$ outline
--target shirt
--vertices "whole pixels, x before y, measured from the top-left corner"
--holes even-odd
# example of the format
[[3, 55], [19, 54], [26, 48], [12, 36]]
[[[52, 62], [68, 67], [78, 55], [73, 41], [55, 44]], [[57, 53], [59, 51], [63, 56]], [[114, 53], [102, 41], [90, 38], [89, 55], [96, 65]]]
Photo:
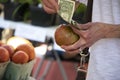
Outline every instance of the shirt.
[[[119, 76], [120, 72], [120, 39], [118, 38], [110, 38], [106, 39], [102, 39], [98, 41], [90, 47], [89, 52], [90, 50], [90, 58], [88, 67], [88, 71], [86, 80], [120, 80], [120, 74]], [[93, 3], [92, 20], [92, 22], [101, 22], [113, 24], [120, 24], [120, 0], [94, 0]]]

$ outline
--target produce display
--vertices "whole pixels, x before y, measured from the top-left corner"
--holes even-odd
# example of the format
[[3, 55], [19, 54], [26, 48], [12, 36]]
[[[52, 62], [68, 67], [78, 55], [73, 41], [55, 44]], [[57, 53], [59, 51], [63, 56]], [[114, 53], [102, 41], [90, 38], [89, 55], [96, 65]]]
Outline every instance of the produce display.
[[23, 51], [27, 53], [29, 57], [29, 61], [34, 59], [35, 58], [35, 54], [34, 47], [31, 45], [26, 44], [22, 44], [20, 45], [15, 49], [16, 53], [18, 51]]
[[31, 72], [35, 62], [35, 56], [36, 58], [34, 48], [32, 44], [28, 44], [26, 43], [18, 45], [15, 49], [12, 45], [10, 45], [3, 43], [0, 41], [0, 80], [29, 80]]
[[6, 62], [9, 61], [9, 53], [5, 48], [1, 47], [0, 48], [0, 60], [1, 64], [2, 62]]
[[22, 64], [27, 63], [29, 59], [29, 57], [26, 52], [22, 51], [19, 51], [15, 52], [15, 53], [12, 58], [12, 61], [17, 64], [20, 64], [18, 63]]
[[14, 49], [13, 46], [5, 44], [0, 46], [4, 48], [8, 51], [9, 55], [10, 59], [11, 59], [14, 53]]

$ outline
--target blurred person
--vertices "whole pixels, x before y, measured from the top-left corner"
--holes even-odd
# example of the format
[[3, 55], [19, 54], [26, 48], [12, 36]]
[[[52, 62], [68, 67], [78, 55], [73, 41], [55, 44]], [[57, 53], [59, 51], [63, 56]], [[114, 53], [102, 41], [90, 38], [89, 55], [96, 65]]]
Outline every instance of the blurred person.
[[[92, 18], [92, 22], [91, 22], [84, 24], [80, 24], [76, 25], [80, 28], [80, 30], [76, 29], [73, 27], [72, 28], [76, 34], [77, 34], [81, 37], [80, 38], [77, 42], [72, 45], [67, 46], [65, 45], [60, 46], [67, 52], [71, 54], [78, 53], [82, 50], [87, 47], [89, 47], [90, 57], [88, 69], [86, 80], [120, 80], [120, 75], [119, 77], [120, 71], [120, 63], [119, 65], [120, 59], [120, 0], [93, 0]], [[42, 0], [44, 9], [48, 13], [56, 13], [59, 8], [59, 5], [57, 4], [57, 0]], [[82, 0], [78, 0], [80, 1]]]

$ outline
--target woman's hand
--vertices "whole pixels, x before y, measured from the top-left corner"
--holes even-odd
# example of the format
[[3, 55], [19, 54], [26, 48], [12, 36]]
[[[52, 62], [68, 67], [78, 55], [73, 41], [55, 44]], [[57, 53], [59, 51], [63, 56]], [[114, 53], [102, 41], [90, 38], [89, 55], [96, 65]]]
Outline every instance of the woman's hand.
[[43, 7], [46, 12], [50, 14], [54, 13], [58, 13], [57, 12], [59, 8], [58, 3], [57, 1], [59, 0], [42, 0]]
[[106, 34], [107, 36], [109, 32], [110, 34], [110, 29], [111, 27], [110, 26], [112, 25], [108, 24], [95, 22], [95, 23], [80, 24], [76, 25], [80, 28], [80, 30], [76, 29], [77, 28], [72, 27], [73, 31], [80, 36], [80, 38], [77, 42], [72, 45], [67, 46], [63, 45], [61, 47], [68, 53], [79, 53], [80, 51], [81, 50], [82, 50], [87, 47], [89, 47], [95, 43], [97, 41], [101, 39], [106, 37]]

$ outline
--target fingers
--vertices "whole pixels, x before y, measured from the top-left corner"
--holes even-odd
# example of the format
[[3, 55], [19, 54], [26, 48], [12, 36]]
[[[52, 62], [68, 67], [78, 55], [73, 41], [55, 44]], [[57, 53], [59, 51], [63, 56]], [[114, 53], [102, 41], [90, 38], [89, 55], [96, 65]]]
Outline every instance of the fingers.
[[66, 51], [67, 53], [72, 54], [77, 54], [81, 51], [78, 49], [70, 51]]
[[42, 0], [43, 7], [46, 12], [49, 13], [56, 13], [59, 7], [57, 3], [57, 0]]
[[[56, 10], [57, 12], [59, 8], [57, 0], [49, 0], [52, 5], [53, 5]], [[52, 4], [53, 3], [55, 4]]]
[[70, 26], [75, 30], [88, 30], [89, 28], [92, 24], [90, 21], [89, 23], [83, 24], [75, 23], [77, 24]]
[[66, 51], [68, 50], [64, 50], [68, 53], [71, 54], [77, 54], [81, 52], [81, 51], [87, 47], [86, 45], [82, 45], [80, 48], [72, 50]]
[[90, 28], [92, 24], [90, 23], [86, 23], [88, 24], [78, 24], [78, 27], [81, 29], [77, 29], [73, 27], [75, 26], [71, 27], [75, 33], [79, 35], [80, 37], [81, 39], [81, 37], [85, 39], [86, 40], [88, 40], [90, 37], [91, 32], [90, 34]]
[[[94, 23], [88, 23], [86, 24], [78, 24], [78, 26], [80, 29], [73, 28], [75, 27], [73, 26], [72, 28], [74, 32], [80, 36], [80, 39], [76, 42], [73, 44], [69, 46], [65, 46], [65, 45], [61, 47], [67, 52], [70, 53], [79, 53], [81, 48], [81, 50], [82, 50], [87, 47], [90, 47], [93, 43], [94, 45], [94, 43], [98, 37], [96, 37], [100, 35], [96, 34], [94, 35], [95, 32], [91, 29], [95, 29], [94, 30], [98, 28], [93, 28]], [[97, 32], [98, 34], [98, 31]]]
[[44, 5], [43, 6], [44, 10], [48, 13], [50, 14], [55, 13], [57, 12], [55, 10], [48, 7]]
[[63, 48], [66, 52], [71, 53], [79, 53], [80, 52], [80, 48], [83, 49], [86, 47], [86, 45], [85, 47], [86, 41], [82, 38], [80, 38], [77, 42], [72, 45], [68, 46], [62, 45], [61, 48]]

